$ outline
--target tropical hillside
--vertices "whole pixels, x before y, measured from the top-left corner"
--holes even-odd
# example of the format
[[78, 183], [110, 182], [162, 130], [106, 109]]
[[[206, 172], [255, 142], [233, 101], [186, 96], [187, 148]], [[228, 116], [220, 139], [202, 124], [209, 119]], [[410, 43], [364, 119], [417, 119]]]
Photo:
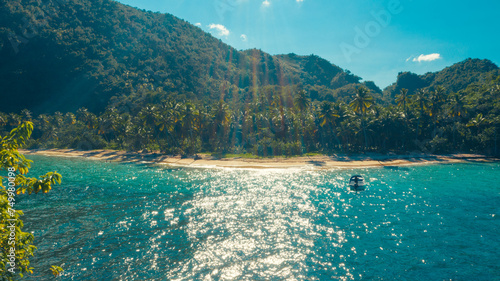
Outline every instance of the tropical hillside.
[[414, 93], [419, 89], [433, 89], [439, 86], [444, 87], [450, 91], [455, 92], [466, 89], [468, 85], [475, 83], [480, 83], [489, 79], [491, 75], [498, 75], [500, 69], [494, 63], [488, 60], [468, 59], [464, 61], [453, 65], [438, 72], [430, 72], [423, 75], [419, 75], [409, 72], [400, 72], [395, 83], [384, 90], [384, 94], [392, 98], [399, 93], [403, 88], [408, 89], [410, 94]]
[[[142, 98], [152, 91], [164, 97], [177, 97], [181, 99], [215, 101], [222, 99], [248, 99], [255, 94], [256, 88], [268, 85], [285, 86], [302, 84], [306, 90], [313, 89], [319, 99], [329, 99], [351, 93], [361, 79], [316, 56], [299, 56], [295, 55], [273, 56], [259, 50], [238, 51], [197, 27], [171, 15], [143, 11], [109, 0], [92, 1], [86, 0], [49, 1], [41, 3], [25, 0], [13, 0], [0, 3], [0, 36], [3, 45], [0, 51], [0, 92], [9, 94], [4, 97], [5, 102], [0, 105], [0, 111], [19, 111], [26, 108], [36, 113], [53, 113], [57, 111], [73, 111], [85, 106], [93, 113], [103, 112], [111, 100], [127, 97]], [[20, 98], [25, 101], [21, 104], [15, 101]], [[374, 91], [382, 92], [375, 86]]]
[[171, 15], [142, 11], [108, 0], [93, 1], [81, 0], [54, 1], [41, 3], [24, 0], [13, 0], [0, 4], [0, 91], [3, 101], [0, 106], [0, 129], [4, 135], [23, 121], [33, 121], [35, 127], [29, 148], [49, 148], [151, 150], [187, 156], [202, 152], [214, 153], [218, 155], [248, 153], [261, 156], [296, 155], [311, 152], [330, 154], [372, 151], [404, 153], [417, 151], [435, 153], [470, 152], [498, 155], [498, 140], [500, 100], [500, 75], [498, 66], [487, 60], [469, 59], [438, 72], [419, 75], [407, 72], [400, 73], [395, 84], [382, 91], [372, 82], [362, 82], [361, 78], [315, 55], [303, 56], [293, 54], [273, 56], [260, 50], [237, 51], [199, 28]]

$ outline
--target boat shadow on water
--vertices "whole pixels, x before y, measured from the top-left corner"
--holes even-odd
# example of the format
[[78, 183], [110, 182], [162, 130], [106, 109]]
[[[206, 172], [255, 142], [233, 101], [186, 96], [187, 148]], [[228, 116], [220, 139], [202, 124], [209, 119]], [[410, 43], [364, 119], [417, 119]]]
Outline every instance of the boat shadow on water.
[[309, 160], [311, 161], [307, 161], [307, 163], [315, 166], [320, 167], [326, 166], [326, 162], [325, 161]]
[[408, 171], [411, 170], [407, 167], [395, 166], [383, 166], [383, 169], [390, 170], [395, 170]]

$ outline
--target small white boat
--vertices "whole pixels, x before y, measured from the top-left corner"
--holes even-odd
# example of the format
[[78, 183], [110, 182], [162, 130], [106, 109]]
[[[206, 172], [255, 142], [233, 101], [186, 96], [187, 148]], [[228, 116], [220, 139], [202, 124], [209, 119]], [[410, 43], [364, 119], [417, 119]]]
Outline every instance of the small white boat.
[[350, 179], [349, 183], [350, 189], [350, 190], [357, 191], [361, 191], [365, 190], [365, 182], [363, 177], [359, 175], [353, 175]]

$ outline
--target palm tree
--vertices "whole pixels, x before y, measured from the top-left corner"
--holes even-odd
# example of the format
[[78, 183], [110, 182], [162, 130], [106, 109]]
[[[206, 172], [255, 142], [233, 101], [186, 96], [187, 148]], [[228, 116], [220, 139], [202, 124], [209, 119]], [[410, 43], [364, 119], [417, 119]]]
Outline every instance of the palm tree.
[[281, 96], [276, 95], [275, 101], [272, 103], [276, 104], [276, 114], [274, 118], [273, 119], [277, 120], [276, 124], [276, 128], [278, 128], [276, 133], [276, 137], [278, 138], [286, 141], [287, 131], [288, 131], [287, 120], [287, 116], [285, 112], [285, 109], [283, 105], [283, 101]]
[[450, 100], [450, 116], [455, 117], [463, 117], [466, 112], [463, 99], [459, 94], [453, 94]]
[[81, 108], [77, 110], [77, 119], [85, 124], [88, 128], [92, 130], [97, 128], [98, 124], [98, 122], [97, 118], [94, 114], [90, 112], [85, 108]]
[[446, 90], [443, 86], [438, 86], [435, 91], [432, 92], [431, 95], [429, 103], [430, 109], [429, 115], [431, 116], [433, 125], [434, 126], [433, 135], [433, 139], [436, 135], [437, 131], [437, 125], [439, 122], [439, 114], [443, 105], [445, 101], [445, 94]]
[[428, 92], [427, 91], [423, 89], [419, 89], [414, 95], [414, 104], [418, 110], [419, 112], [416, 137], [415, 141], [416, 140], [417, 142], [420, 135], [420, 129], [422, 125], [422, 120], [426, 115], [428, 108], [429, 101], [427, 96]]
[[1, 114], [0, 115], [0, 128], [2, 128], [7, 122], [5, 117]]
[[8, 117], [9, 121], [9, 125], [13, 127], [16, 127], [20, 125], [21, 123], [21, 117], [18, 115], [14, 113], [10, 113]]
[[347, 137], [347, 136], [346, 132], [349, 131], [345, 129], [345, 126], [346, 122], [344, 122], [349, 114], [348, 113], [348, 105], [347, 105], [341, 101], [340, 102], [334, 103], [333, 107], [338, 116], [339, 115], [338, 119], [336, 121], [339, 126], [339, 128], [337, 128], [337, 132], [340, 136], [340, 141], [343, 145], [343, 149], [345, 149], [345, 146], [349, 143]]
[[430, 102], [431, 110], [430, 114], [433, 116], [438, 115], [439, 111], [441, 107], [445, 102], [445, 98], [446, 90], [443, 86], [438, 86], [431, 94]]
[[98, 134], [103, 135], [106, 141], [110, 143], [111, 137], [110, 139], [109, 135], [113, 136], [114, 135], [117, 128], [118, 124], [119, 117], [118, 112], [115, 108], [112, 107], [107, 109], [104, 113], [104, 114], [99, 117], [99, 125]]
[[466, 110], [464, 104], [463, 97], [461, 97], [458, 93], [451, 95], [451, 97], [449, 103], [449, 115], [454, 119], [453, 134], [453, 142], [455, 148], [456, 146], [456, 135], [458, 119], [464, 116], [466, 112]]
[[306, 91], [304, 90], [302, 90], [298, 92], [294, 99], [295, 106], [297, 107], [300, 112], [304, 112], [310, 107], [311, 103], [311, 101]]
[[31, 111], [30, 111], [27, 109], [23, 109], [21, 113], [22, 115], [22, 119], [25, 121], [32, 121], [32, 115]]
[[229, 145], [235, 150], [236, 150], [241, 147], [242, 133], [242, 126], [243, 112], [235, 107], [234, 108], [230, 113], [228, 129], [229, 133], [228, 134]]
[[336, 120], [340, 117], [336, 111], [335, 110], [332, 103], [326, 101], [321, 104], [319, 117], [320, 121], [320, 126], [323, 127], [326, 125], [330, 132], [331, 130], [332, 132], [334, 137], [340, 148], [342, 149], [342, 146], [334, 129], [336, 126]]
[[40, 114], [37, 118], [37, 124], [40, 128], [43, 131], [48, 128], [48, 127], [50, 124], [49, 118], [48, 116], [44, 114]]
[[225, 152], [226, 145], [228, 144], [228, 136], [227, 134], [231, 118], [231, 114], [228, 105], [222, 100], [220, 100], [215, 107], [213, 114], [214, 126], [213, 136], [214, 136], [217, 144], [215, 149], [220, 152]]
[[[198, 131], [198, 123], [197, 121], [199, 117], [199, 112], [196, 108], [195, 105], [190, 102], [186, 102], [183, 106], [182, 111], [182, 129], [181, 131], [182, 135], [188, 144], [188, 150], [193, 143], [194, 139], [193, 132]], [[187, 151], [188, 154], [195, 151]]]
[[[406, 125], [404, 128], [406, 133], [410, 127], [409, 125], [408, 127], [409, 121], [408, 107], [411, 102], [410, 97], [408, 94], [408, 89], [404, 88], [400, 89], [400, 94], [396, 96], [396, 102], [398, 107], [403, 109], [402, 110], [405, 123], [406, 121]], [[407, 141], [407, 137], [403, 137], [398, 139], [401, 141], [401, 147], [404, 149], [406, 145]], [[395, 120], [399, 119], [398, 117], [394, 116], [393, 120]], [[408, 136], [404, 134], [403, 132], [403, 136]]]
[[371, 106], [373, 105], [374, 101], [373, 97], [369, 95], [369, 91], [370, 90], [365, 87], [360, 87], [357, 89], [357, 93], [354, 98], [349, 104], [349, 106], [356, 114], [360, 115], [364, 115]]
[[368, 144], [368, 140], [366, 132], [365, 119], [365, 115], [368, 110], [374, 103], [373, 97], [369, 94], [369, 90], [365, 87], [360, 87], [357, 89], [357, 93], [354, 98], [349, 104], [349, 106], [361, 119], [361, 125], [363, 132], [365, 141], [364, 145], [366, 150]]
[[403, 113], [405, 114], [405, 117], [407, 117], [407, 108], [408, 104], [410, 101], [408, 94], [408, 89], [403, 88], [400, 90], [400, 94], [396, 96], [396, 99], [397, 105], [403, 109]]
[[42, 138], [45, 143], [47, 143], [50, 141], [55, 140], [58, 138], [57, 133], [54, 122], [51, 122], [51, 118], [44, 114], [42, 114], [37, 117], [36, 121], [38, 129], [41, 131], [41, 140]]
[[494, 129], [494, 155], [497, 156], [498, 156], [498, 129], [500, 125], [500, 117], [498, 116], [497, 116], [492, 119], [491, 119], [489, 123], [493, 125]]
[[54, 123], [58, 128], [62, 127], [62, 126], [64, 122], [64, 117], [62, 113], [58, 111], [54, 113], [53, 120]]
[[476, 117], [472, 119], [467, 123], [466, 127], [475, 127], [477, 131], [476, 132], [476, 136], [477, 134], [478, 136], [480, 127], [487, 123], [488, 123], [486, 119], [487, 118], [484, 118], [482, 113], [479, 113]]
[[417, 90], [413, 97], [414, 97], [414, 104], [418, 110], [419, 112], [420, 117], [424, 116], [426, 113], [427, 112], [429, 103], [428, 94], [427, 90], [422, 89], [418, 89], [420, 90]]
[[156, 111], [156, 107], [154, 106], [147, 106], [143, 108], [142, 108], [140, 112], [138, 114], [139, 126], [143, 128], [140, 130], [143, 130], [146, 137], [146, 146], [150, 145], [151, 140], [151, 136], [152, 137], [158, 134], [155, 133], [156, 129], [156, 115], [157, 117]]
[[76, 117], [73, 113], [69, 112], [67, 113], [66, 113], [64, 117], [65, 117], [65, 123], [67, 126], [72, 125], [74, 125], [76, 122]]
[[180, 110], [179, 112], [180, 105], [172, 101], [165, 101], [160, 107], [157, 113], [155, 126], [157, 127], [160, 133], [163, 133], [164, 137], [170, 139], [171, 143], [172, 144], [177, 147], [178, 145], [177, 141], [173, 134], [176, 126], [180, 121]]
[[302, 90], [297, 93], [297, 94], [294, 99], [294, 103], [300, 113], [301, 124], [302, 128], [301, 140], [302, 148], [304, 148], [304, 144], [305, 126], [305, 114], [307, 110], [310, 106], [311, 105], [311, 101], [306, 91]]

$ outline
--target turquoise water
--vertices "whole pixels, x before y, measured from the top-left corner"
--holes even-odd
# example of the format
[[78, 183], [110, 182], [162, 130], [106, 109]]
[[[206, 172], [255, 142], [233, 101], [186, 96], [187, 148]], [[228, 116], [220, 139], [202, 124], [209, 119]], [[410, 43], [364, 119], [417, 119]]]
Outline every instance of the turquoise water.
[[[50, 280], [49, 265], [61, 265], [65, 269], [62, 280], [500, 280], [499, 249], [500, 164], [464, 164], [415, 166], [396, 169], [371, 168], [367, 169], [326, 171], [278, 170], [195, 169], [105, 162], [81, 159], [32, 156], [35, 161], [32, 176], [55, 170], [63, 174], [63, 185], [44, 195], [23, 196], [18, 207], [25, 211], [25, 230], [34, 232], [38, 250], [31, 263], [37, 270], [36, 280]], [[363, 174], [367, 182], [367, 190], [358, 194], [347, 191], [347, 181], [352, 174]]]

